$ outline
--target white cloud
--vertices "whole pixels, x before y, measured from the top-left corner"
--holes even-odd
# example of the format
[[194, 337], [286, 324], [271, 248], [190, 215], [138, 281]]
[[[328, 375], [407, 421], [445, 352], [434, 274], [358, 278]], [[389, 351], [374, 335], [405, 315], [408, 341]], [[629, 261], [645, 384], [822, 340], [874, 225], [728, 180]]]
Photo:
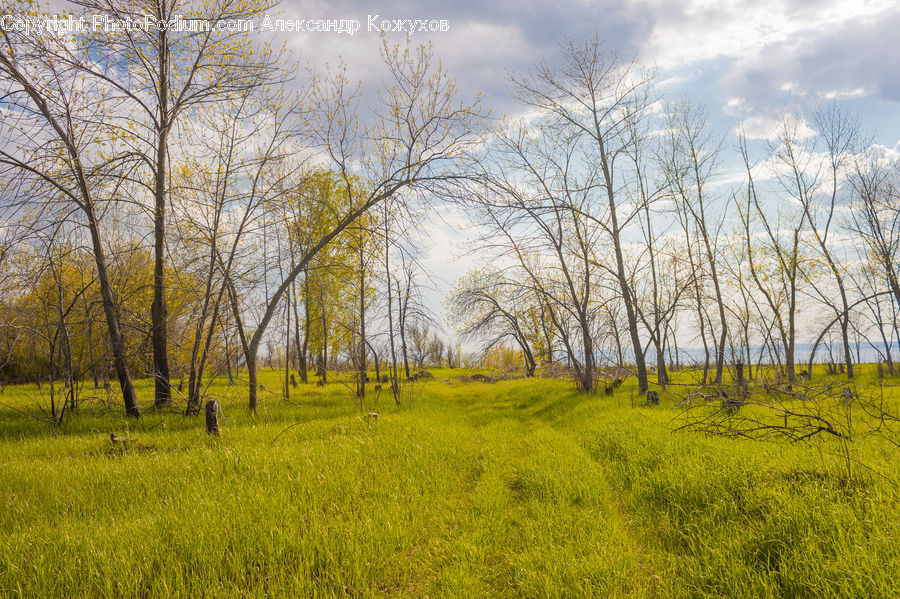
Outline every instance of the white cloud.
[[876, 23], [885, 16], [897, 13], [897, 4], [894, 0], [818, 1], [793, 2], [781, 0], [744, 1], [696, 0], [675, 4], [662, 0], [648, 2], [651, 11], [659, 15], [650, 42], [643, 48], [642, 55], [654, 61], [662, 68], [670, 68], [701, 61], [725, 57], [752, 61], [764, 48], [779, 47], [798, 47], [808, 43], [809, 38], [841, 28], [849, 22]]
[[[782, 121], [787, 115], [783, 112], [764, 112], [750, 115], [741, 122], [746, 139], [775, 141], [780, 137], [783, 126]], [[800, 140], [807, 139], [816, 135], [816, 131], [811, 128], [802, 114], [795, 113], [792, 117], [798, 120], [795, 125], [794, 138]]]

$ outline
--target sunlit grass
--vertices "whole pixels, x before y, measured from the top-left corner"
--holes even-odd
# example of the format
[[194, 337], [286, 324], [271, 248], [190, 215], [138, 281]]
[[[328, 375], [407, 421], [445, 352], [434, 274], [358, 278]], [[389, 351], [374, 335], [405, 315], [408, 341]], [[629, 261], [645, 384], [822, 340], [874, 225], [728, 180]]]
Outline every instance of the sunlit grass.
[[[671, 432], [677, 388], [656, 407], [644, 406], [628, 382], [613, 397], [579, 395], [568, 382], [544, 379], [461, 384], [458, 371], [435, 370], [436, 380], [418, 385], [400, 408], [385, 391], [358, 405], [344, 383], [292, 388], [290, 401], [264, 392], [257, 418], [246, 412], [246, 388], [217, 381], [208, 391], [223, 403], [225, 422], [220, 438], [207, 436], [201, 419], [150, 410], [152, 388], [146, 380], [138, 383], [145, 414], [139, 421], [125, 418], [122, 406], [90, 401], [55, 427], [13, 409], [38, 415], [39, 391], [34, 387], [7, 387], [0, 397], [0, 470], [0, 596], [272, 597], [341, 596], [590, 596], [733, 597], [804, 596], [889, 597], [900, 594], [900, 508], [895, 447], [875, 436], [853, 447], [857, 460], [878, 466], [878, 475], [862, 470], [854, 486], [848, 486], [827, 438], [814, 444], [758, 443]], [[262, 380], [267, 389], [281, 389], [279, 372], [266, 372]], [[109, 432], [137, 439], [126, 447], [112, 447]], [[859, 384], [873, 384], [874, 373], [865, 372]]]

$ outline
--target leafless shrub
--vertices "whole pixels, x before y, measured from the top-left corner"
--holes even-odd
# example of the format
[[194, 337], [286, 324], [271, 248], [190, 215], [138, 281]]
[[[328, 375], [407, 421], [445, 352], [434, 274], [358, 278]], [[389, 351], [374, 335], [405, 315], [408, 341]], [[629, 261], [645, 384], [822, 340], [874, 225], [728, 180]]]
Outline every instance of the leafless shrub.
[[[896, 426], [900, 419], [886, 404], [882, 386], [877, 392], [860, 392], [849, 385], [831, 384], [804, 384], [784, 385], [765, 382], [742, 393], [738, 387], [701, 386], [678, 404], [684, 409], [675, 422], [675, 430], [760, 441], [823, 442], [819, 448], [838, 457], [845, 477], [851, 481], [859, 467], [882, 475], [873, 465], [860, 462], [854, 450], [854, 443], [874, 434], [896, 446], [900, 446], [900, 439]], [[836, 442], [837, 448], [823, 444], [826, 439]]]

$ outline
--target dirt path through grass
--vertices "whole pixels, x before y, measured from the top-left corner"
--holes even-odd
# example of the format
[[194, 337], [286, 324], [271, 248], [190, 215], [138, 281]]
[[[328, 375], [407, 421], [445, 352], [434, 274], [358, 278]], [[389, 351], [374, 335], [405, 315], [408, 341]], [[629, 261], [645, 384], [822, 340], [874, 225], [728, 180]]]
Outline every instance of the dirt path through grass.
[[462, 410], [448, 410], [447, 417], [462, 422], [471, 435], [469, 443], [477, 448], [478, 459], [472, 470], [458, 508], [444, 523], [442, 541], [450, 556], [435, 569], [434, 589], [457, 596], [653, 596], [659, 584], [648, 553], [643, 549], [629, 516], [623, 513], [609, 483], [607, 470], [583, 448], [567, 423], [567, 415], [581, 402], [577, 399], [541, 394], [539, 388], [533, 397], [522, 397], [522, 388], [496, 386], [490, 402], [480, 401]]

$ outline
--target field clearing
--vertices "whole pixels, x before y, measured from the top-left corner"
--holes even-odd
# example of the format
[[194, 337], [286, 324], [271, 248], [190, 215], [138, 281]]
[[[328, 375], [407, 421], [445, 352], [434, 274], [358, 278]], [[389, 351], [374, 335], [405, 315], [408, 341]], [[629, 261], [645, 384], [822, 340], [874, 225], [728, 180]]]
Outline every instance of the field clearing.
[[[223, 402], [225, 421], [221, 438], [207, 436], [200, 420], [148, 410], [140, 420], [126, 419], [122, 407], [89, 402], [57, 428], [18, 412], [35, 412], [35, 386], [6, 387], [0, 398], [0, 595], [14, 597], [328, 597], [332, 596], [537, 597], [895, 597], [900, 595], [900, 472], [896, 447], [884, 436], [866, 436], [852, 444], [853, 478], [848, 480], [838, 440], [819, 435], [811, 443], [755, 442], [672, 431], [680, 411], [673, 395], [662, 394], [661, 406], [644, 406], [627, 382], [612, 396], [578, 394], [567, 381], [537, 378], [484, 383], [459, 381], [466, 372], [434, 369], [436, 380], [417, 385], [413, 400], [397, 408], [387, 392], [360, 407], [341, 383], [299, 386], [287, 401], [273, 394], [262, 395], [259, 416], [253, 418], [245, 408], [245, 388], [217, 383], [209, 390]], [[270, 371], [261, 376], [266, 388], [279, 389], [281, 373]], [[153, 401], [150, 381], [137, 382], [142, 404]], [[856, 385], [874, 387], [874, 366], [867, 366]], [[114, 448], [110, 432], [137, 440]], [[885, 387], [890, 403], [897, 405], [896, 387]]]

